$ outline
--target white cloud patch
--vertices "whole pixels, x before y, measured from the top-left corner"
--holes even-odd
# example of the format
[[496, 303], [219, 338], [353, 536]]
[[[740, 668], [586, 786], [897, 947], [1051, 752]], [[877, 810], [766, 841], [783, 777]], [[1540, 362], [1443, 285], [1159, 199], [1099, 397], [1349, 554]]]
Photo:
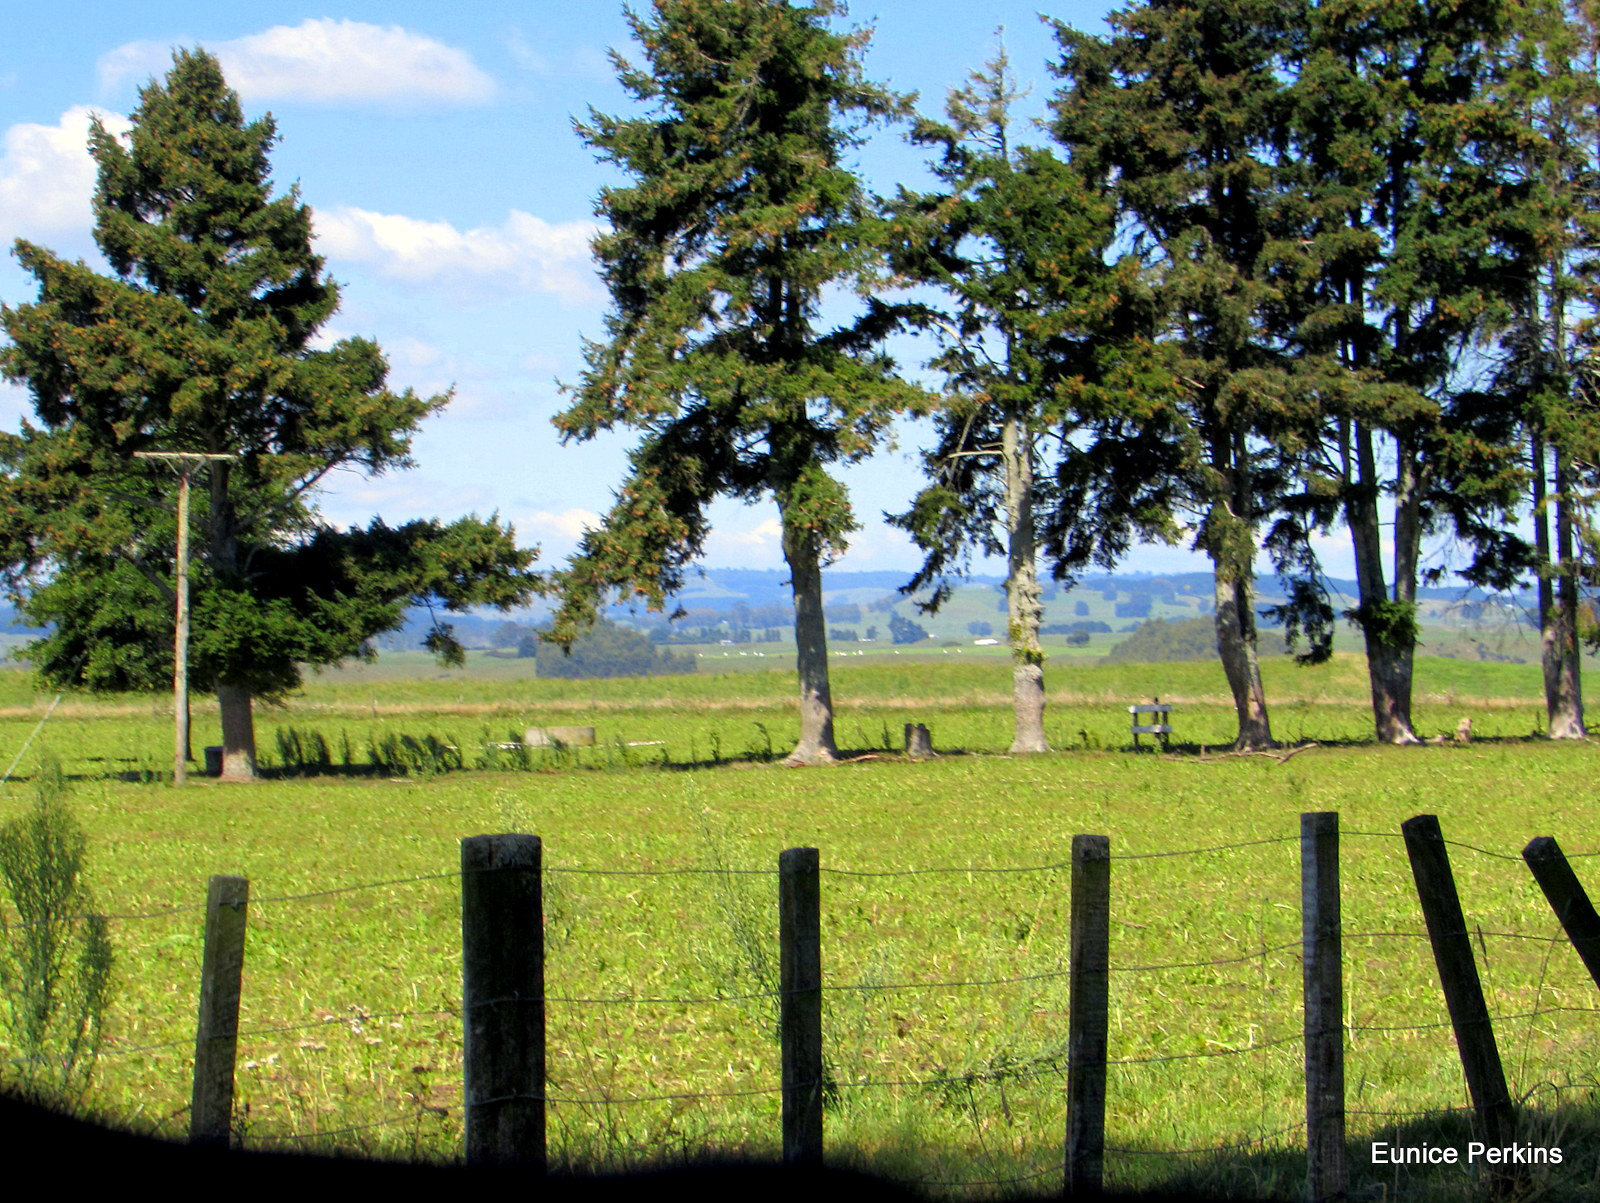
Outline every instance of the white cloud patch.
[[766, 548], [776, 546], [781, 539], [782, 529], [778, 519], [766, 519], [753, 528], [742, 531], [729, 531], [723, 537], [723, 542], [734, 548]]
[[516, 66], [537, 76], [548, 77], [553, 74], [550, 60], [531, 46], [520, 27], [513, 27], [507, 35], [505, 45], [507, 51]]
[[[0, 236], [7, 245], [16, 237], [39, 237], [69, 232], [87, 234], [92, 224], [91, 204], [96, 178], [96, 167], [86, 148], [91, 117], [98, 111], [81, 105], [68, 109], [55, 126], [24, 123], [11, 126], [3, 135], [3, 152], [0, 156]], [[100, 112], [102, 122], [111, 133], [121, 136], [131, 128], [127, 119], [119, 114]]]
[[733, 565], [758, 569], [781, 567], [783, 563], [781, 551], [781, 527], [777, 517], [766, 518], [752, 526], [729, 521], [726, 510], [708, 535], [701, 560], [703, 564], [713, 567]]
[[520, 535], [552, 536], [575, 543], [580, 539], [586, 530], [599, 528], [603, 522], [601, 516], [593, 511], [581, 508], [570, 508], [558, 513], [546, 510], [539, 510], [521, 517], [515, 524]]
[[[413, 108], [425, 104], [476, 105], [491, 101], [497, 90], [495, 82], [463, 51], [401, 26], [380, 26], [344, 19], [312, 18], [296, 26], [276, 26], [257, 34], [206, 46], [220, 59], [227, 81], [247, 102], [283, 99], [322, 104], [381, 104]], [[101, 57], [98, 67], [102, 90], [161, 76], [171, 64], [171, 47], [166, 43], [139, 41], [125, 44]]]
[[589, 244], [597, 229], [593, 222], [579, 221], [552, 224], [521, 210], [512, 210], [503, 223], [461, 231], [448, 222], [430, 221], [345, 206], [316, 212], [315, 225], [318, 250], [331, 260], [367, 264], [388, 277], [412, 283], [450, 281], [511, 286], [524, 291], [551, 293], [575, 303], [592, 303], [603, 296], [591, 264]]

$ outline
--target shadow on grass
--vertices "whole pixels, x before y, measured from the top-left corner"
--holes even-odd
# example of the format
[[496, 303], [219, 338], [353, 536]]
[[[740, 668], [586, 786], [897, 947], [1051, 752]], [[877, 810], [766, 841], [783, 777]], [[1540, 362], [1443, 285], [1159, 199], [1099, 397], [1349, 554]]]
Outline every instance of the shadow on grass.
[[[1592, 1104], [1569, 1103], [1520, 1111], [1513, 1143], [1498, 1158], [1475, 1139], [1471, 1115], [1460, 1111], [1417, 1116], [1384, 1124], [1379, 1117], [1351, 1113], [1346, 1150], [1349, 1200], [1399, 1200], [1426, 1203], [1487, 1203], [1491, 1200], [1519, 1203], [1576, 1203], [1600, 1195], [1600, 1109]], [[1184, 1154], [1152, 1149], [1108, 1155], [1107, 1185], [1110, 1190], [1160, 1190], [1198, 1199], [1303, 1200], [1307, 1173], [1303, 1136], [1291, 1133], [1282, 1138], [1296, 1143], [1253, 1150], [1246, 1148]]]
[[[363, 1195], [398, 1187], [401, 1198], [493, 1190], [521, 1196], [530, 1190], [528, 1169], [475, 1169], [434, 1162], [398, 1162], [299, 1154], [197, 1149], [103, 1127], [0, 1094], [0, 1121], [15, 1146], [45, 1160], [78, 1161], [82, 1180], [99, 1185], [137, 1175], [183, 1190], [248, 1177], [253, 1189], [311, 1189], [319, 1196]], [[1060, 1165], [1046, 1164], [1023, 1180], [977, 1175], [946, 1150], [908, 1141], [879, 1146], [870, 1157], [839, 1149], [823, 1170], [750, 1159], [732, 1160], [685, 1151], [637, 1168], [606, 1165], [598, 1175], [567, 1166], [539, 1182], [536, 1194], [545, 1199], [637, 1199], [677, 1193], [693, 1198], [846, 1200], [1035, 1199], [1089, 1198], [1062, 1195]], [[1561, 1163], [1514, 1166], [1502, 1177], [1474, 1147], [1467, 1116], [1446, 1113], [1376, 1130], [1348, 1143], [1349, 1200], [1561, 1203], [1594, 1198], [1600, 1123], [1590, 1107], [1562, 1106], [1523, 1115], [1515, 1148], [1561, 1151]], [[1235, 1151], [1195, 1157], [1158, 1151], [1109, 1154], [1106, 1198], [1157, 1200], [1300, 1200], [1305, 1188], [1304, 1150], [1288, 1145], [1249, 1153]], [[1372, 1140], [1399, 1150], [1456, 1150], [1456, 1164], [1373, 1166]]]
[[[786, 766], [786, 752], [770, 746], [729, 752], [691, 740], [677, 744], [633, 746], [617, 744], [511, 749], [509, 745], [470, 756], [431, 737], [399, 737], [414, 746], [413, 754], [382, 763], [313, 760], [287, 764], [268, 753], [262, 756], [257, 775], [268, 782], [312, 778], [342, 780], [405, 779], [420, 780], [462, 772], [538, 773], [640, 771], [689, 772]], [[1039, 756], [1045, 760], [1076, 756], [1133, 756], [1212, 761], [1258, 757], [1282, 761], [1321, 750], [1341, 750], [1383, 747], [1369, 737], [1336, 737], [1283, 743], [1271, 749], [1236, 751], [1229, 744], [1180, 741], [1102, 746], [1066, 742]], [[92, 767], [66, 774], [69, 781], [113, 780], [131, 784], [171, 783], [170, 761], [156, 762], [147, 758], [94, 756], [78, 762]], [[937, 747], [932, 758], [916, 757], [880, 743], [840, 748], [835, 765], [883, 763], [913, 764], [929, 759], [971, 758], [1016, 759], [1014, 753], [961, 746]], [[1396, 750], [1407, 752], [1453, 754], [1480, 748], [1552, 743], [1544, 734], [1475, 736], [1468, 742], [1434, 740]], [[197, 760], [189, 765], [188, 776], [195, 781], [212, 780]], [[27, 782], [30, 775], [18, 772], [11, 781]], [[442, 756], [436, 748], [448, 748], [453, 757]], [[438, 745], [431, 753], [425, 745]]]

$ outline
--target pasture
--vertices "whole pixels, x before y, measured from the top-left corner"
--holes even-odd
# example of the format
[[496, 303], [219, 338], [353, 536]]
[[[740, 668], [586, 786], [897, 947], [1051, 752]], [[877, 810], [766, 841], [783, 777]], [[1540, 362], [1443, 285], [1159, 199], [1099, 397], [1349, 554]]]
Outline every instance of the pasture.
[[[1543, 722], [1537, 666], [1426, 660], [1419, 665], [1417, 727], [1431, 736], [1472, 718], [1474, 742], [1402, 750], [1370, 747], [1362, 661], [1344, 654], [1319, 669], [1267, 666], [1275, 734], [1288, 744], [1318, 743], [1291, 758], [1218, 756], [1233, 722], [1216, 665], [1103, 666], [1051, 661], [1050, 756], [1009, 758], [1009, 665], [999, 657], [875, 657], [835, 669], [838, 734], [850, 762], [826, 769], [779, 768], [794, 733], [793, 671], [751, 671], [626, 681], [531, 681], [529, 661], [474, 659], [455, 671], [403, 656], [320, 676], [282, 708], [261, 710], [258, 735], [268, 781], [170, 788], [171, 703], [145, 698], [65, 699], [44, 724], [0, 802], [0, 819], [20, 811], [41, 749], [62, 760], [91, 843], [91, 883], [111, 922], [119, 968], [108, 1041], [88, 1107], [110, 1121], [176, 1137], [185, 1131], [202, 927], [198, 906], [211, 873], [245, 874], [252, 882], [235, 1122], [244, 1144], [450, 1160], [461, 1150], [459, 838], [486, 831], [532, 831], [545, 839], [552, 1159], [606, 1167], [705, 1151], [777, 1154], [776, 861], [784, 847], [822, 850], [829, 1156], [960, 1199], [1059, 1186], [1064, 1122], [1069, 846], [1074, 833], [1109, 835], [1113, 854], [1108, 1185], [1173, 1183], [1292, 1198], [1303, 1176], [1299, 814], [1330, 809], [1341, 814], [1352, 1188], [1374, 1195], [1460, 1199], [1476, 1179], [1463, 1167], [1371, 1167], [1366, 1140], [1464, 1144], [1466, 1094], [1398, 826], [1417, 812], [1441, 816], [1513, 1096], [1528, 1103], [1527, 1142], [1561, 1145], [1565, 1163], [1534, 1175], [1543, 1198], [1582, 1197], [1600, 1174], [1600, 1132], [1593, 1120], [1599, 999], [1518, 854], [1531, 836], [1554, 834], [1568, 852], [1600, 852], [1596, 748], [1531, 738]], [[0, 749], [9, 763], [50, 704], [12, 673], [0, 678]], [[1131, 753], [1126, 705], [1157, 694], [1175, 703], [1173, 753]], [[495, 747], [528, 724], [594, 724], [597, 747], [519, 756]], [[939, 758], [910, 764], [898, 755], [901, 725], [928, 723]], [[373, 768], [374, 749], [454, 748]], [[215, 736], [215, 713], [196, 705], [196, 750]], [[1590, 890], [1600, 892], [1594, 858], [1573, 862]]]

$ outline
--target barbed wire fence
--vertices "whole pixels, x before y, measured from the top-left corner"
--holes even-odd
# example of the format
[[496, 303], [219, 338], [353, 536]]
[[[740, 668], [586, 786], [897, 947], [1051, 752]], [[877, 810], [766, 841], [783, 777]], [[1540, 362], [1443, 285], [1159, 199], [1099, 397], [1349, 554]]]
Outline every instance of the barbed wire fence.
[[[416, 883], [460, 880], [465, 917], [476, 882], [520, 882], [476, 920], [496, 935], [484, 944], [492, 961], [512, 957], [512, 965], [474, 971], [469, 918], [463, 918], [467, 981], [460, 1006], [369, 1011], [359, 1008], [309, 1021], [239, 1028], [237, 985], [233, 992], [233, 1016], [207, 1028], [203, 1018], [197, 1039], [106, 1046], [99, 1055], [108, 1058], [183, 1050], [196, 1051], [197, 1081], [206, 1045], [226, 1045], [226, 1097], [214, 1101], [211, 1114], [223, 1116], [220, 1137], [271, 1147], [317, 1146], [449, 1117], [450, 1108], [419, 1093], [405, 1112], [369, 1122], [295, 1131], [254, 1131], [232, 1111], [238, 1045], [341, 1028], [359, 1037], [374, 1025], [425, 1019], [463, 1025], [463, 1120], [467, 1160], [545, 1161], [544, 1134], [547, 1107], [569, 1136], [576, 1129], [569, 1116], [627, 1108], [736, 1100], [780, 1105], [785, 1158], [822, 1157], [822, 1112], [839, 1105], [842, 1095], [903, 1094], [962, 1100], [976, 1117], [978, 1091], [997, 1089], [1002, 1111], [1012, 1107], [1004, 1091], [1029, 1084], [1067, 1093], [1067, 1157], [1062, 1163], [1058, 1132], [1025, 1172], [1014, 1172], [1019, 1156], [980, 1150], [996, 1172], [985, 1177], [916, 1175], [901, 1180], [923, 1189], [953, 1192], [1016, 1187], [1098, 1184], [1108, 1158], [1120, 1164], [1149, 1159], [1215, 1159], [1246, 1153], [1307, 1151], [1307, 1175], [1326, 1186], [1349, 1174], [1342, 1162], [1348, 1125], [1397, 1130], [1403, 1124], [1469, 1116], [1487, 1137], [1503, 1131], [1496, 1117], [1512, 1105], [1493, 1045], [1496, 1026], [1600, 1013], [1600, 1007], [1543, 1001], [1544, 972], [1541, 967], [1532, 1007], [1490, 1014], [1479, 986], [1475, 1003], [1458, 1001], [1457, 992], [1472, 993], [1478, 975], [1448, 961], [1449, 945], [1465, 945], [1470, 962], [1474, 940], [1487, 967], [1488, 941], [1543, 949], [1545, 963], [1560, 945], [1571, 942], [1582, 956], [1600, 946], [1600, 926], [1582, 893], [1561, 895], [1561, 868], [1576, 886], [1566, 862], [1600, 853], [1561, 854], [1550, 839], [1535, 840], [1521, 857], [1442, 838], [1435, 820], [1430, 831], [1438, 844], [1498, 862], [1525, 860], [1545, 890], [1561, 929], [1552, 935], [1469, 927], [1458, 911], [1441, 926], [1430, 916], [1428, 929], [1347, 930], [1337, 914], [1316, 913], [1314, 873], [1303, 878], [1302, 931], [1298, 939], [1260, 941], [1257, 947], [1219, 957], [1112, 964], [1085, 924], [1111, 922], [1109, 890], [1099, 902], [1079, 893], [1095, 861], [1126, 866], [1297, 843], [1307, 866], [1332, 835], [1334, 875], [1331, 896], [1338, 899], [1337, 842], [1339, 835], [1360, 840], [1416, 842], [1415, 819], [1402, 833], [1338, 831], [1337, 816], [1304, 816], [1301, 835], [1168, 851], [1110, 854], [1108, 841], [1095, 846], [1100, 837], [1076, 837], [1071, 860], [1024, 866], [941, 866], [917, 869], [863, 870], [821, 866], [814, 852], [804, 870], [711, 868], [621, 869], [543, 865], [540, 843], [532, 836], [533, 863], [498, 863], [499, 845], [484, 845], [487, 863], [459, 870], [261, 897], [247, 905], [308, 904]], [[781, 920], [783, 980], [758, 989], [693, 993], [615, 991], [544, 993], [543, 882], [564, 879], [708, 879], [797, 884], [811, 899], [809, 912]], [[1053, 879], [1064, 872], [1073, 878], [1070, 962], [1006, 975], [886, 978], [876, 974], [855, 982], [823, 979], [820, 955], [796, 969], [794, 948], [809, 942], [820, 953], [819, 879], [877, 884], [897, 879], [966, 875], [968, 882], [997, 874]], [[1275, 1031], [1247, 1023], [1245, 1037], [1223, 1030], [1172, 1035], [1153, 1048], [1112, 1050], [1107, 1025], [1112, 983], [1246, 967], [1266, 976], [1292, 966], [1309, 983], [1314, 968], [1346, 965], [1343, 943], [1428, 942], [1434, 952], [1450, 1018], [1409, 1024], [1359, 1022], [1343, 1008], [1342, 991], [1332, 1008], [1311, 989]], [[780, 1083], [711, 1090], [618, 1091], [613, 1083], [583, 1083], [570, 1072], [548, 1073], [544, 1047], [546, 1010], [726, 1007], [731, 1004], [776, 1011], [779, 1040], [785, 1052]], [[977, 1049], [962, 1066], [912, 1074], [852, 1070], [826, 1062], [820, 1030], [824, 1000], [1068, 986], [1068, 1036], [1020, 1054], [1006, 1047], [986, 1057]], [[1197, 1063], [1278, 1058], [1295, 1046], [1306, 1049], [1306, 1115], [1286, 1124], [1271, 1119], [1265, 1106], [1256, 1126], [1197, 1144], [1121, 1144], [1106, 1133], [1106, 1103], [1118, 1090], [1137, 1091], [1137, 1074]], [[1342, 1078], [1344, 1056], [1374, 1038], [1407, 1038], [1453, 1028], [1472, 1102], [1407, 1109], [1362, 1106], [1347, 1099]], [[207, 913], [209, 947], [216, 912], [230, 907], [239, 913], [239, 954], [234, 959], [206, 957], [208, 978], [201, 995], [217, 994], [213, 976], [243, 976], [243, 901], [219, 902], [215, 895], [207, 902], [106, 916], [125, 924]], [[518, 1108], [538, 1114], [538, 1150], [474, 1142], [474, 1127], [494, 1128], [493, 1117]], [[1337, 1105], [1319, 1107], [1314, 1094], [1328, 1085], [1312, 1066], [1313, 1044], [1333, 1037], [1341, 1072]], [[530, 939], [506, 940], [508, 909], [522, 908]], [[1454, 883], [1424, 880], [1428, 871], [1411, 858], [1417, 889], [1454, 892]], [[1524, 1092], [1523, 1105], [1543, 1091], [1557, 1096], [1578, 1088], [1542, 1081]], [[473, 1030], [479, 1014], [497, 1014], [501, 1031]], [[1319, 1165], [1314, 1152], [1337, 1144], [1337, 1165]], [[512, 1063], [523, 1078], [507, 1087], [499, 1068]], [[1274, 1081], [1289, 1085], [1297, 1067], [1279, 1064]], [[1485, 1034], [1494, 1064], [1490, 1073], [1470, 1060], [1484, 1058]], [[503, 990], [492, 983], [519, 980], [536, 988]], [[538, 963], [517, 962], [534, 948]], [[484, 1067], [474, 1082], [474, 1056]], [[811, 935], [789, 930], [797, 923]]]

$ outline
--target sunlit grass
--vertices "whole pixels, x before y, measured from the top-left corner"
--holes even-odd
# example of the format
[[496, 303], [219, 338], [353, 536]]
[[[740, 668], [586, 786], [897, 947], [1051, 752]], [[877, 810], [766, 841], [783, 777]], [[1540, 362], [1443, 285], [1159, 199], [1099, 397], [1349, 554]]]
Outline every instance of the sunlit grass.
[[[1513, 858], [1532, 835], [1555, 834], [1569, 851], [1600, 850], [1593, 747], [1527, 740], [1539, 684], [1517, 665], [1424, 664], [1418, 724], [1429, 735], [1473, 717], [1476, 742], [1405, 750], [1369, 747], [1359, 661], [1314, 669], [1270, 666], [1279, 737], [1324, 744], [1293, 757], [1215, 757], [1233, 723], [1215, 666], [1177, 665], [1056, 671], [1048, 726], [1057, 755], [1010, 758], [1006, 664], [877, 664], [838, 672], [839, 740], [857, 760], [828, 770], [787, 771], [768, 762], [795, 738], [791, 674], [782, 672], [605, 682], [457, 679], [385, 683], [330, 673], [260, 724], [268, 761], [280, 727], [324, 734], [335, 762], [329, 775], [169, 788], [170, 714], [149, 701], [110, 700], [56, 712], [27, 758], [47, 745], [77, 778], [74, 804], [91, 836], [93, 886], [112, 915], [140, 915], [201, 903], [210, 873], [244, 873], [253, 891], [242, 1022], [240, 1045], [239, 1118], [248, 1144], [323, 1133], [311, 1146], [387, 1156], [457, 1157], [461, 1148], [459, 838], [480, 832], [530, 830], [546, 840], [551, 997], [619, 1002], [550, 1004], [552, 1096], [551, 1140], [557, 1161], [605, 1166], [711, 1148], [773, 1156], [778, 1147], [777, 1095], [777, 1063], [768, 1004], [760, 999], [682, 1006], [641, 1000], [759, 993], [761, 960], [775, 957], [775, 866], [782, 848], [812, 844], [823, 851], [825, 968], [828, 993], [828, 1056], [839, 1090], [826, 1124], [832, 1154], [901, 1176], [965, 1182], [1059, 1172], [1064, 1126], [1065, 978], [1067, 939], [1070, 836], [1087, 831], [1111, 837], [1113, 862], [1112, 1059], [1218, 1054], [1113, 1067], [1107, 1129], [1109, 1178], [1126, 1186], [1190, 1174], [1230, 1190], [1295, 1195], [1303, 1135], [1209, 1159], [1150, 1152], [1215, 1147], [1301, 1125], [1298, 815], [1317, 809], [1341, 813], [1346, 931], [1345, 950], [1352, 1134], [1379, 1129], [1381, 1112], [1437, 1111], [1467, 1102], [1449, 1031], [1444, 1011], [1398, 830], [1416, 812], [1439, 813], [1447, 837]], [[186, 1125], [200, 946], [199, 911], [114, 920], [119, 988], [93, 1106], [110, 1119], [176, 1137]], [[1594, 1004], [1590, 983], [1522, 864], [1458, 847], [1451, 852], [1495, 1015]], [[530, 758], [530, 770], [392, 777], [371, 772], [363, 749], [386, 732], [437, 737], [473, 759], [524, 724], [594, 723], [600, 746]], [[1497, 1025], [1513, 1093], [1541, 1104], [1584, 1100], [1596, 1077], [1594, 1016], [1571, 1011]], [[1177, 754], [1131, 755], [1125, 705], [1153, 693], [1176, 700]], [[942, 757], [909, 765], [896, 754], [904, 721], [927, 721]], [[0, 722], [1, 747], [19, 747], [48, 703], [29, 699]], [[756, 875], [607, 876], [561, 870], [658, 871], [724, 866]], [[1590, 1143], [1589, 1129], [1566, 1118], [1563, 1139]], [[733, 1098], [626, 1101], [685, 1092]], [[918, 985], [1033, 977], [989, 986]], [[1354, 1155], [1359, 1187], [1377, 1182]], [[853, 873], [953, 869], [898, 877]]]

